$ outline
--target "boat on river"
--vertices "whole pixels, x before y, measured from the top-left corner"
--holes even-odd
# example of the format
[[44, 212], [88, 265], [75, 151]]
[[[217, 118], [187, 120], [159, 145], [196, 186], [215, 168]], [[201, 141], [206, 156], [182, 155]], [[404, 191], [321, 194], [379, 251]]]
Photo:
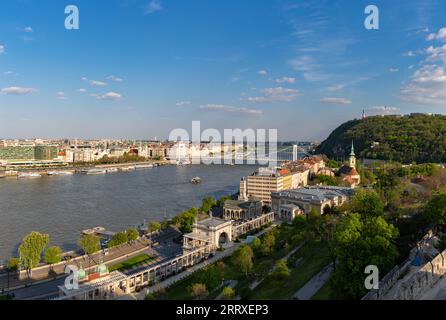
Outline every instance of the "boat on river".
[[200, 177], [194, 177], [196, 178], [192, 178], [190, 181], [190, 183], [195, 184], [200, 184], [202, 181]]

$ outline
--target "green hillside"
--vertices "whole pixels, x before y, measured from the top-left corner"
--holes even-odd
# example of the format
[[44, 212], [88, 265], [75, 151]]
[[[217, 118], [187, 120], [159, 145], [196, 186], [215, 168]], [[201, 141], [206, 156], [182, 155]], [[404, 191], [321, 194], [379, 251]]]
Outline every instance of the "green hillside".
[[391, 160], [406, 163], [410, 163], [414, 162], [421, 163], [431, 162], [435, 163], [446, 162], [446, 116], [438, 115], [412, 115], [408, 116], [382, 116], [369, 117], [362, 120], [354, 120], [346, 122], [333, 131], [325, 141], [317, 148], [316, 152], [324, 154], [331, 158], [337, 159], [341, 159], [349, 153], [352, 139], [355, 144], [355, 150], [357, 157], [374, 159]]

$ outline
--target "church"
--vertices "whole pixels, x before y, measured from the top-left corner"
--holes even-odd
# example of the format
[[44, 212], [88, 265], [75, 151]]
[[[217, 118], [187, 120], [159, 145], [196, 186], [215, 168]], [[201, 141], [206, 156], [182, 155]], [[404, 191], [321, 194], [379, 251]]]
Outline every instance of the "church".
[[338, 174], [346, 184], [350, 185], [350, 187], [354, 188], [360, 184], [360, 175], [357, 170], [356, 167], [356, 156], [354, 150], [354, 145], [352, 140], [351, 151], [349, 157], [349, 161], [348, 165], [344, 165], [339, 169]]

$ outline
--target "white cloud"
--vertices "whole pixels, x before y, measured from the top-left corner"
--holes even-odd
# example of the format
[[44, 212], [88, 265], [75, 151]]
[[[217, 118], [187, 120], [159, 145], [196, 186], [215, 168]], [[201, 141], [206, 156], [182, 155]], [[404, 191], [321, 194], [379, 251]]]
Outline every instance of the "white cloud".
[[262, 90], [263, 96], [248, 97], [248, 101], [254, 103], [265, 103], [286, 102], [290, 102], [296, 99], [301, 94], [298, 90], [294, 89], [287, 88], [281, 87], [277, 87], [273, 88], [267, 88]]
[[122, 82], [123, 80], [122, 78], [114, 76], [115, 75], [112, 75], [106, 78], [115, 82]]
[[329, 91], [338, 91], [343, 89], [344, 87], [345, 89], [345, 85], [343, 84], [337, 84], [339, 85], [330, 86], [326, 89]]
[[295, 82], [295, 78], [291, 77], [283, 77], [279, 79], [276, 79], [276, 82], [279, 83], [289, 83], [291, 84]]
[[390, 73], [394, 73], [399, 72], [399, 69], [397, 68], [390, 68], [389, 71]]
[[289, 62], [293, 69], [296, 71], [302, 72], [304, 79], [310, 82], [319, 81], [329, 78], [329, 75], [321, 71], [321, 65], [317, 63], [313, 57], [308, 55], [305, 55], [292, 60]]
[[0, 90], [0, 94], [11, 95], [25, 95], [37, 92], [37, 89], [32, 88], [20, 87], [6, 87], [8, 88], [3, 88]]
[[441, 28], [437, 33], [431, 33], [427, 36], [426, 40], [428, 41], [437, 40], [445, 40], [446, 38], [446, 27], [443, 27], [445, 28]]
[[446, 44], [440, 47], [436, 47], [430, 46], [430, 47], [426, 49], [426, 52], [429, 56], [427, 58], [428, 61], [442, 61], [442, 62], [446, 63]]
[[404, 101], [421, 105], [437, 105], [446, 106], [446, 74], [444, 66], [434, 65], [428, 64], [415, 71], [408, 84], [401, 89], [401, 97]]
[[265, 76], [269, 73], [265, 70], [260, 70], [259, 72], [258, 70], [258, 74], [264, 76]]
[[66, 97], [64, 92], [62, 91], [60, 91], [56, 93], [56, 99], [61, 100], [67, 100], [68, 98]]
[[77, 92], [84, 93], [87, 91], [87, 90], [83, 88], [81, 88], [77, 90], [79, 91]]
[[156, 12], [164, 10], [163, 9], [161, 2], [158, 0], [151, 0], [145, 7], [144, 15], [149, 15]]
[[400, 109], [395, 107], [387, 106], [374, 106], [372, 107], [367, 109], [368, 112], [366, 113], [369, 115], [382, 115], [399, 114]]
[[24, 28], [24, 32], [28, 33], [32, 33], [33, 31], [32, 27], [28, 27], [30, 26]]
[[99, 100], [110, 100], [114, 101], [121, 100], [123, 98], [121, 94], [114, 92], [109, 92], [102, 95], [93, 95], [95, 94], [91, 95], [94, 96]]
[[13, 74], [13, 71], [6, 71], [2, 73], [5, 75], [9, 75]]
[[5, 53], [6, 49], [5, 45], [0, 44], [0, 54], [1, 54]]
[[407, 51], [409, 52], [405, 52], [403, 55], [403, 56], [410, 57], [414, 57], [416, 56], [415, 52], [411, 51]]
[[344, 98], [332, 97], [327, 97], [320, 100], [322, 101], [320, 102], [330, 104], [344, 105], [348, 105], [352, 103], [352, 101], [348, 99]]
[[191, 104], [191, 102], [189, 101], [180, 101], [176, 103], [176, 106], [182, 107], [180, 106], [187, 106]]
[[214, 104], [207, 104], [209, 105], [200, 106], [200, 110], [205, 111], [222, 112], [231, 114], [235, 114], [249, 116], [260, 116], [264, 115], [262, 110], [254, 109], [243, 108], [226, 105]]
[[94, 86], [105, 86], [108, 84], [104, 82], [103, 81], [93, 80], [91, 80], [87, 79], [89, 78], [83, 77], [80, 79], [87, 82], [91, 85]]

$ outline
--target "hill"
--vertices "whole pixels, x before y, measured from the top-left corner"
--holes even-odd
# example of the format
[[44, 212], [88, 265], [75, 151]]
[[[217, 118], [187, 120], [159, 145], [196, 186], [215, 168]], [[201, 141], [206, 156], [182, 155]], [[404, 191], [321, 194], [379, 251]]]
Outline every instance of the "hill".
[[435, 163], [446, 162], [446, 116], [440, 115], [411, 115], [409, 116], [380, 116], [370, 117], [359, 120], [352, 120], [343, 124], [333, 131], [325, 141], [321, 143], [316, 150], [317, 153], [325, 154], [329, 157], [339, 160], [348, 155], [350, 151], [351, 142], [353, 139], [355, 146], [355, 151], [358, 158], [363, 158], [387, 160], [391, 160], [406, 163], [426, 163], [430, 162]]

